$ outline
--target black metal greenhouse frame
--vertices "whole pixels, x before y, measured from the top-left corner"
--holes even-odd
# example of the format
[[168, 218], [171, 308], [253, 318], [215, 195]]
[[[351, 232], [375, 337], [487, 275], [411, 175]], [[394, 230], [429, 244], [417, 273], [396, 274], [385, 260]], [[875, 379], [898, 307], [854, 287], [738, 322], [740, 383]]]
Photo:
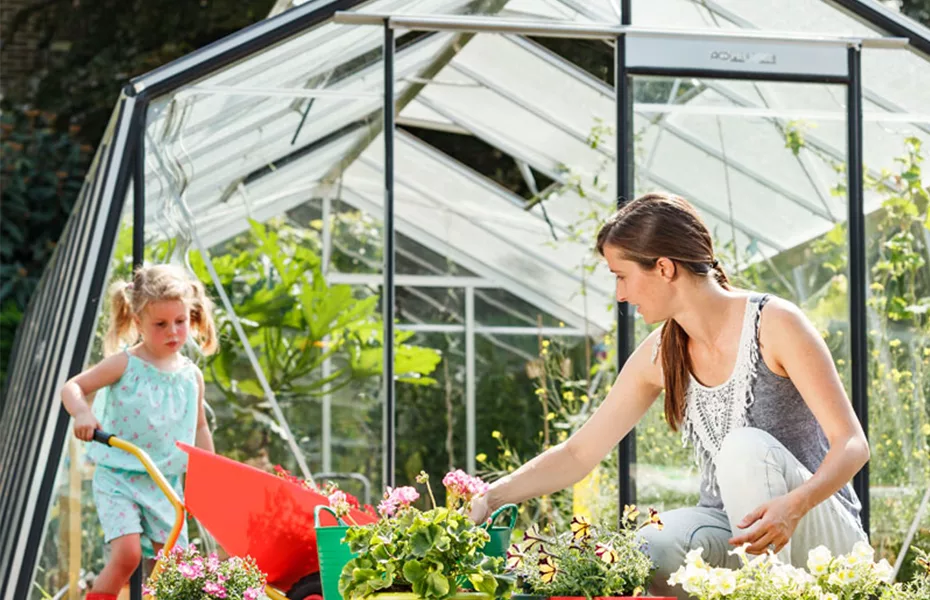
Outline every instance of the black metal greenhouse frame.
[[[82, 370], [89, 352], [97, 311], [131, 179], [134, 206], [133, 263], [142, 263], [145, 221], [144, 138], [147, 108], [152, 100], [330, 19], [360, 4], [360, 0], [315, 0], [256, 24], [136, 79], [127, 84], [114, 112], [111, 135], [98, 150], [97, 161], [62, 238], [60, 249], [45, 275], [14, 342], [0, 425], [0, 588], [0, 600], [26, 599], [34, 575], [57, 473], [68, 433], [69, 416], [51, 401], [61, 373], [71, 376]], [[862, 101], [860, 41], [848, 40], [843, 71], [816, 72], [750, 68], [767, 60], [764, 56], [744, 55], [740, 68], [724, 61], [690, 67], [644, 61], [635, 46], [646, 32], [631, 27], [631, 0], [621, 0], [622, 25], [608, 31], [524, 32], [565, 37], [611, 37], [615, 40], [618, 206], [633, 196], [632, 147], [632, 84], [634, 76], [663, 75], [844, 84], [847, 88], [848, 134], [847, 146], [852, 401], [864, 429], [868, 430], [867, 382], [866, 275], [862, 169]], [[385, 280], [383, 284], [385, 339], [392, 339], [394, 285], [393, 258], [394, 18], [386, 15], [381, 21], [384, 27], [385, 227]], [[892, 13], [871, 0], [832, 0], [833, 4], [884, 31], [906, 39], [912, 49], [930, 58], [930, 33]], [[394, 484], [395, 427], [392, 344], [385, 344], [385, 484]], [[619, 470], [621, 503], [630, 503], [636, 498], [630, 470], [635, 458], [635, 436], [633, 431], [619, 445]], [[626, 305], [618, 305], [618, 370], [626, 362], [633, 344], [632, 315]], [[869, 510], [868, 469], [861, 470], [853, 484], [863, 504], [864, 525], [868, 531]], [[480, 29], [449, 17], [443, 27], [464, 31], [494, 31], [493, 20], [484, 20]], [[771, 56], [776, 37], [755, 36], [756, 52]], [[755, 38], [748, 33], [731, 36], [733, 40]], [[54, 294], [45, 289], [54, 284]]]

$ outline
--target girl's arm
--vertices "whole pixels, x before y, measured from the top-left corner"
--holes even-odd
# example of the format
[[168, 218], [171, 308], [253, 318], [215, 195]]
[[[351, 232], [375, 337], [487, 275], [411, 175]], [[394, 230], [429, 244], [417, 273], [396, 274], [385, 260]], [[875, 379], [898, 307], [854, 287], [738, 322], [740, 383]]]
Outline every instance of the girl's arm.
[[91, 404], [96, 391], [119, 381], [125, 371], [129, 359], [124, 352], [107, 357], [96, 365], [72, 378], [67, 381], [62, 388], [61, 393], [62, 404], [66, 411], [75, 419], [74, 426], [74, 435], [84, 441], [90, 441], [93, 436], [94, 430], [100, 428], [100, 424], [95, 418], [91, 409]]
[[201, 371], [197, 368], [198, 394], [197, 425], [195, 440], [196, 447], [206, 450], [212, 453], [216, 452], [215, 451], [212, 435], [206, 417], [204, 405], [205, 386], [203, 376]]
[[625, 364], [602, 404], [580, 429], [567, 440], [551, 448], [529, 461], [514, 472], [492, 484], [486, 495], [475, 502], [471, 516], [478, 522], [483, 521], [490, 512], [505, 504], [516, 503], [563, 489], [579, 481], [601, 461], [637, 423], [656, 399], [663, 387], [661, 366], [650, 358], [661, 330], [657, 329], [640, 345]]

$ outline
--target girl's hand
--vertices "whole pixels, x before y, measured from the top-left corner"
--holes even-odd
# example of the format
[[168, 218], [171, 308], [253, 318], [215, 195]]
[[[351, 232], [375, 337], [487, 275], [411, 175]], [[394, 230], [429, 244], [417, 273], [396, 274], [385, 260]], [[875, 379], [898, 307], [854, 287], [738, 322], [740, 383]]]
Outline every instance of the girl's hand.
[[83, 441], [92, 441], [95, 429], [101, 429], [101, 426], [90, 410], [83, 412], [75, 418], [74, 427], [74, 435], [79, 439]]

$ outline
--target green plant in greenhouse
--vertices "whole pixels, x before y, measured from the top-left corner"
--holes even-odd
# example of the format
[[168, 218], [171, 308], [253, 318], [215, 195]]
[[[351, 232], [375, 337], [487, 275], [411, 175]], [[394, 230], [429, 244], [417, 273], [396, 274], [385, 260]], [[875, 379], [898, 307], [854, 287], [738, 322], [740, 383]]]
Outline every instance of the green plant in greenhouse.
[[[314, 400], [361, 380], [377, 380], [383, 369], [383, 335], [377, 295], [358, 298], [350, 285], [328, 285], [323, 276], [319, 257], [302, 238], [316, 234], [284, 225], [274, 227], [252, 222], [250, 232], [231, 241], [211, 261], [243, 327], [269, 385], [286, 414], [293, 430], [309, 436], [320, 427], [318, 415], [313, 410]], [[264, 391], [233, 328], [231, 317], [221, 305], [216, 312], [222, 342], [220, 351], [208, 362], [204, 377], [222, 393], [223, 401], [213, 403], [223, 427], [216, 432], [219, 447], [230, 450], [232, 457], [243, 460], [264, 447], [274, 462], [287, 462], [283, 443], [269, 412]], [[395, 376], [399, 384], [430, 385], [435, 381], [429, 377], [441, 359], [435, 350], [409, 344], [410, 332], [395, 332]], [[191, 254], [191, 266], [204, 282], [212, 281], [199, 254]], [[326, 360], [332, 365], [327, 377], [320, 374]], [[256, 434], [254, 424], [262, 425]]]

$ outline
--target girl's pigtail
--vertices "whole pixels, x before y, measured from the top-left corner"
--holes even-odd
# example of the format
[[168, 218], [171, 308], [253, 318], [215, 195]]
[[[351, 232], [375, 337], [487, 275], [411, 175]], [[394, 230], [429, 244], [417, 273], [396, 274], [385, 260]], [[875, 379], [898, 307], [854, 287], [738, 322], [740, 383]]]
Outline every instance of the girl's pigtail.
[[213, 313], [213, 303], [206, 294], [203, 284], [199, 281], [192, 281], [193, 293], [193, 300], [191, 304], [190, 314], [191, 328], [197, 332], [197, 336], [201, 350], [206, 356], [215, 353], [218, 348], [218, 343]]
[[132, 313], [131, 284], [126, 281], [118, 281], [110, 287], [110, 318], [109, 327], [104, 339], [104, 355], [110, 355], [119, 351], [123, 342], [135, 343], [138, 335]]

